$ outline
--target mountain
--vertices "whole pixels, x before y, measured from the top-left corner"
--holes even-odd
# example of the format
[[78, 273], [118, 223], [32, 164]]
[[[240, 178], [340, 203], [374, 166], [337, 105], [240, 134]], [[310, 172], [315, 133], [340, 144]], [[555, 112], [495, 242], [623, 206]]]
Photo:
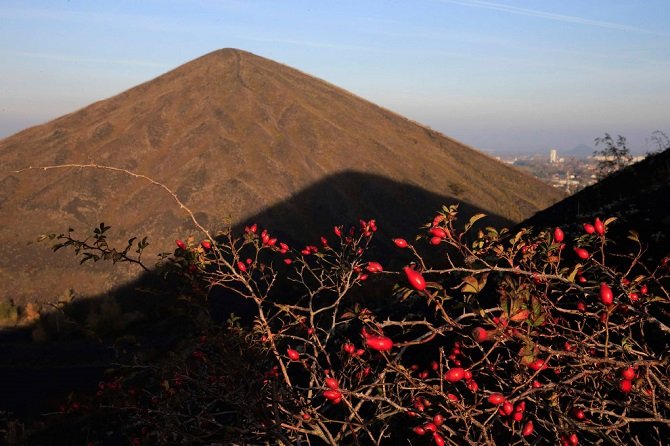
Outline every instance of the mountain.
[[[76, 229], [75, 234], [85, 234], [102, 221], [113, 226], [114, 243], [121, 244], [132, 236], [149, 236], [150, 254], [174, 249], [173, 239], [197, 233], [189, 217], [166, 191], [144, 179], [106, 170], [75, 168], [14, 172], [30, 166], [95, 163], [128, 170], [151, 178], [173, 190], [204, 226], [214, 230], [260, 217], [262, 224], [298, 240], [316, 236], [329, 225], [375, 217], [389, 234], [398, 234], [411, 214], [429, 220], [439, 203], [463, 202], [465, 214], [481, 211], [491, 215], [494, 223], [514, 224], [562, 198], [558, 191], [461, 143], [415, 123], [323, 81], [286, 66], [240, 50], [224, 49], [205, 55], [144, 84], [40, 126], [30, 128], [0, 141], [0, 239], [5, 253], [0, 259], [1, 297], [23, 300], [47, 300], [69, 288], [83, 294], [102, 293], [137, 275], [137, 269], [91, 263], [79, 266], [70, 253], [52, 253], [46, 245], [33, 243], [40, 234]], [[281, 209], [282, 202], [295, 203], [291, 211], [296, 216], [287, 227], [277, 227], [278, 217], [267, 209]], [[305, 195], [309, 200], [294, 200]]]
[[670, 148], [662, 152], [650, 155], [642, 160], [608, 176], [599, 182], [582, 190], [575, 194], [538, 213], [519, 225], [541, 227], [562, 226], [566, 232], [578, 235], [583, 233], [581, 225], [586, 222], [593, 222], [596, 216], [604, 220], [610, 217], [618, 218], [608, 228], [608, 236], [618, 241], [619, 249], [635, 249], [634, 245], [624, 245], [630, 230], [636, 231], [646, 250], [642, 258], [653, 263], [657, 262], [664, 256], [670, 255], [670, 191]]

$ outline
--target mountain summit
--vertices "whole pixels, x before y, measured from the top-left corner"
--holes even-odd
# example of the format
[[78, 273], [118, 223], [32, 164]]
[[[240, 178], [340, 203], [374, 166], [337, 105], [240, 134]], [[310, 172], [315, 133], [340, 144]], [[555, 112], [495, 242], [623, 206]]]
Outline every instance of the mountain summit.
[[[419, 222], [433, 215], [435, 202], [462, 202], [465, 210], [489, 213], [499, 222], [516, 223], [560, 199], [560, 192], [471, 148], [362, 99], [339, 88], [279, 63], [240, 50], [224, 49], [207, 54], [146, 83], [45, 124], [30, 128], [0, 141], [0, 239], [5, 253], [0, 259], [0, 277], [6, 285], [2, 296], [35, 300], [48, 298], [68, 287], [82, 293], [96, 293], [110, 289], [134, 274], [122, 268], [91, 264], [80, 267], [69, 253], [51, 253], [47, 246], [32, 243], [41, 233], [66, 231], [69, 226], [81, 233], [102, 222], [112, 225], [120, 240], [148, 234], [150, 254], [172, 249], [171, 240], [195, 231], [187, 215], [166, 192], [144, 180], [113, 172], [79, 168], [12, 172], [30, 166], [92, 163], [126, 169], [155, 179], [173, 190], [206, 227], [214, 229], [288, 211], [305, 217], [282, 230], [289, 236], [311, 235], [326, 218], [334, 225], [362, 217], [375, 217], [391, 231], [404, 227], [396, 221], [385, 221], [384, 210], [406, 206], [399, 215], [419, 215]], [[382, 215], [354, 215], [366, 209], [378, 210]], [[354, 175], [356, 182], [347, 182], [346, 175]], [[259, 222], [273, 228], [272, 221]], [[295, 198], [308, 197], [312, 202]]]

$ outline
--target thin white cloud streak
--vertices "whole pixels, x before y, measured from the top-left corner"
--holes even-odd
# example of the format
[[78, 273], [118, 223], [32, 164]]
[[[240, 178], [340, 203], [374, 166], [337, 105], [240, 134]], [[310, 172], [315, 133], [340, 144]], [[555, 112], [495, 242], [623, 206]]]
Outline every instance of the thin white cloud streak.
[[494, 10], [517, 15], [521, 15], [545, 19], [554, 21], [571, 23], [588, 26], [617, 30], [642, 33], [663, 36], [667, 36], [668, 34], [651, 30], [639, 28], [627, 25], [604, 21], [593, 20], [583, 17], [567, 15], [525, 8], [498, 3], [480, 0], [438, 0], [443, 3], [449, 3], [469, 7]]
[[43, 59], [61, 61], [84, 63], [96, 63], [120, 65], [140, 66], [166, 68], [171, 66], [163, 63], [150, 62], [137, 60], [123, 59], [89, 58], [69, 55], [25, 52], [20, 52], [0, 51], [3, 56], [16, 57], [22, 57]]
[[70, 10], [66, 11], [50, 9], [24, 8], [20, 9], [14, 8], [10, 8], [5, 10], [0, 10], [0, 19], [3, 19], [14, 22], [23, 20], [27, 21], [64, 22], [82, 23], [90, 26], [94, 25], [119, 26], [149, 31], [162, 32], [172, 32], [181, 28], [175, 21], [167, 17], [109, 12], [97, 12]]

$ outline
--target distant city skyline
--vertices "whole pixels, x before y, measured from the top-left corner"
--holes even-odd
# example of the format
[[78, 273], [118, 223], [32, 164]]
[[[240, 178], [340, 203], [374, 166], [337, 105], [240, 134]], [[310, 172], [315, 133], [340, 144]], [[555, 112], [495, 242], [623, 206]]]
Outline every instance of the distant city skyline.
[[571, 0], [538, 2], [530, 0], [386, 0], [319, 2], [310, 1], [162, 0], [95, 2], [80, 0], [4, 0], [0, 6], [0, 138], [47, 121], [123, 91], [211, 51], [225, 47], [239, 48], [302, 70], [487, 153], [533, 152], [546, 153], [555, 148], [559, 157], [579, 144], [593, 145], [593, 140], [607, 132], [626, 136], [634, 153], [654, 149], [645, 142], [655, 130], [670, 132], [667, 105], [670, 101], [670, 3], [664, 0]]

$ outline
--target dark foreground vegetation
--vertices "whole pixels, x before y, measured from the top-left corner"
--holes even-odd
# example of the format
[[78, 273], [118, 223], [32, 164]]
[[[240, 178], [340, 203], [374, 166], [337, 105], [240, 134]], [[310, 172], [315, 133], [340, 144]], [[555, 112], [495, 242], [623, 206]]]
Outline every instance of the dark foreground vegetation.
[[[291, 247], [273, 236], [272, 229], [250, 225], [242, 231], [211, 234], [204, 229], [199, 239], [177, 240], [175, 252], [166, 254], [154, 273], [159, 276], [133, 295], [140, 314], [159, 314], [153, 337], [142, 331], [147, 321], [124, 310], [134, 293], [93, 313], [64, 306], [50, 319], [44, 316], [34, 329], [45, 338], [54, 337], [56, 321], [70, 326], [70, 336], [114, 338], [118, 362], [92, 392], [73, 392], [46, 415], [23, 420], [6, 414], [3, 435], [6, 443], [115, 445], [192, 444], [513, 444], [638, 444], [666, 444], [670, 429], [670, 294], [670, 263], [667, 257], [645, 258], [646, 244], [631, 233], [625, 244], [609, 236], [619, 222], [606, 216], [581, 222], [578, 229], [567, 231], [560, 228], [507, 230], [488, 227], [481, 214], [459, 223], [457, 206], [447, 206], [431, 218], [413, 240], [393, 238], [393, 254], [381, 258], [374, 237], [381, 222], [370, 220], [335, 227], [319, 239]], [[108, 226], [100, 225], [88, 239], [79, 239], [71, 232], [46, 237], [59, 249], [72, 249], [82, 261], [140, 262], [146, 244], [136, 239], [117, 249], [107, 245]], [[162, 301], [148, 290], [159, 282], [178, 293]]]

